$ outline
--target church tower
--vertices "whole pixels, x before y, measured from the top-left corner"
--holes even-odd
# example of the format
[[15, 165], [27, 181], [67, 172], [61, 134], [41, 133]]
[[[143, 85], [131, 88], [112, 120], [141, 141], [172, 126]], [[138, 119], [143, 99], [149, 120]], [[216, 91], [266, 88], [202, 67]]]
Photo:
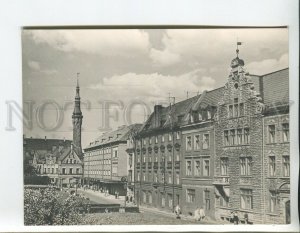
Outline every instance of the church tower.
[[77, 81], [76, 92], [74, 110], [72, 115], [73, 131], [73, 143], [74, 149], [79, 156], [81, 157], [82, 155], [81, 136], [81, 132], [82, 120], [83, 116], [80, 107], [80, 89], [78, 79], [78, 72], [77, 77]]

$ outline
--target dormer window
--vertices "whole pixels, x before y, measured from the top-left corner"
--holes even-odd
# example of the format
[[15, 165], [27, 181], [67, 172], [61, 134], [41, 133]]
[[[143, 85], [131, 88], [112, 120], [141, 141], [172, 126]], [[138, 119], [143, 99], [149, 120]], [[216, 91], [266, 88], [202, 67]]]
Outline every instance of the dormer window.
[[211, 112], [209, 111], [207, 111], [207, 118], [210, 119], [211, 119]]
[[198, 113], [198, 117], [199, 121], [202, 121], [203, 120], [202, 115], [201, 113]]
[[193, 114], [190, 114], [190, 122], [193, 123], [194, 123], [194, 118]]

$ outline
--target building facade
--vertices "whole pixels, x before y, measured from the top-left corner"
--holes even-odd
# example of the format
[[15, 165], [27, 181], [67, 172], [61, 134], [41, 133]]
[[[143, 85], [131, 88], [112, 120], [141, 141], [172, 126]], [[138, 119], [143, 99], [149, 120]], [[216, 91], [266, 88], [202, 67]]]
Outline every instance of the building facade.
[[130, 136], [132, 134], [139, 129], [140, 125], [138, 124], [128, 126], [122, 126], [113, 131], [105, 133], [89, 144], [84, 150], [84, 176], [85, 184], [92, 187], [97, 190], [107, 191], [108, 193], [114, 195], [117, 191], [120, 196], [130, 195], [131, 188], [127, 194], [126, 187], [130, 170], [130, 162], [132, 164], [132, 152], [128, 154], [128, 149], [133, 149], [127, 147]]
[[192, 216], [196, 208], [202, 207], [205, 211], [207, 216], [219, 220], [229, 221], [232, 213], [236, 211], [242, 223], [290, 223], [290, 177], [289, 130], [289, 86], [288, 69], [281, 70], [261, 76], [249, 74], [244, 67], [244, 61], [240, 59], [237, 51], [237, 55], [230, 64], [231, 71], [224, 86], [210, 91], [205, 91], [199, 95], [166, 107], [155, 106], [154, 111], [142, 127], [136, 138], [135, 179], [135, 195], [139, 204], [169, 211], [173, 211], [175, 206], [179, 204], [184, 214]]

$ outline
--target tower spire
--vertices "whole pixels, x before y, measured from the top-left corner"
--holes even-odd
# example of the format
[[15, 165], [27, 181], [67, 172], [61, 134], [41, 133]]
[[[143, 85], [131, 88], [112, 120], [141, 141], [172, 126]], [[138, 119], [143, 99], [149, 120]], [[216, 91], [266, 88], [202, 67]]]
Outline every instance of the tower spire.
[[72, 115], [73, 131], [73, 143], [74, 149], [80, 157], [82, 156], [81, 137], [81, 132], [82, 118], [83, 118], [80, 106], [80, 95], [79, 78], [79, 74], [81, 73], [77, 73], [76, 93], [75, 98], [74, 106], [74, 110]]

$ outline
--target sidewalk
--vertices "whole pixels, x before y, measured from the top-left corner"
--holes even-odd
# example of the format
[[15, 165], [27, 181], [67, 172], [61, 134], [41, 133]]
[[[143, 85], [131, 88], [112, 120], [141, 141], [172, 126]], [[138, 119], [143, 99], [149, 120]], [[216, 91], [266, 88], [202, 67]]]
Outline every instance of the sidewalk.
[[[118, 204], [121, 204], [119, 205], [124, 206], [125, 204], [125, 196], [119, 196], [117, 200], [114, 195], [109, 195], [111, 194], [105, 195], [105, 194], [98, 191], [96, 191], [89, 189], [83, 190], [85, 189], [79, 188], [80, 192], [84, 194], [85, 193], [87, 193], [91, 195], [98, 196], [100, 198], [108, 200], [111, 202]], [[132, 203], [128, 203], [127, 201], [126, 206], [130, 207], [135, 206], [137, 206]]]
[[[180, 216], [182, 220], [192, 221], [196, 223], [194, 224], [214, 224], [212, 225], [219, 224], [223, 224], [219, 222], [218, 222], [207, 217], [204, 219], [200, 221], [195, 221], [195, 220], [194, 216], [189, 216], [183, 215], [181, 214]], [[176, 217], [175, 213], [171, 212], [167, 212], [159, 209], [150, 207], [141, 206], [139, 208], [141, 213], [142, 211], [147, 212], [156, 213], [161, 215], [165, 215], [166, 216], [175, 218]]]

